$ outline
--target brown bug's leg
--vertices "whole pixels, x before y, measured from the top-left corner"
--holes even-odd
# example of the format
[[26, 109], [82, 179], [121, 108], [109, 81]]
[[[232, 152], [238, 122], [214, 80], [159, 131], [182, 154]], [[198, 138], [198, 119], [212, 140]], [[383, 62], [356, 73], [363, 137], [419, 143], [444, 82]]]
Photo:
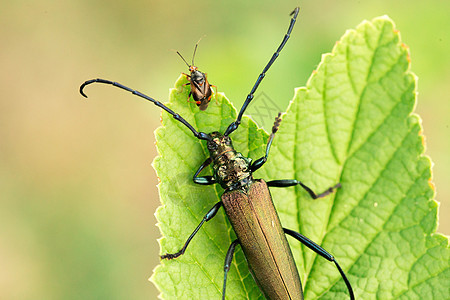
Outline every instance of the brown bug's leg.
[[171, 254], [167, 253], [159, 257], [162, 259], [173, 259], [178, 257], [184, 253], [187, 247], [192, 239], [204, 223], [212, 219], [217, 213], [219, 209], [222, 205], [222, 202], [220, 201], [213, 206], [203, 218], [199, 225], [197, 227], [189, 237], [180, 251], [176, 252], [178, 253]]
[[323, 257], [329, 261], [333, 262], [336, 266], [344, 281], [346, 285], [350, 295], [350, 299], [354, 300], [354, 294], [350, 283], [340, 266], [332, 255], [323, 248], [305, 236], [299, 233], [289, 229], [283, 228], [284, 232], [289, 235], [293, 237], [309, 248], [316, 253]]
[[216, 104], [217, 105], [218, 105], [217, 96], [218, 91], [217, 90], [217, 86], [215, 85], [211, 85], [210, 83], [211, 91], [213, 91], [212, 87], [213, 88], [214, 86], [215, 91], [214, 96]]
[[231, 244], [227, 252], [225, 260], [224, 269], [224, 278], [223, 289], [222, 300], [225, 300], [226, 283], [227, 279], [227, 275], [230, 268], [230, 265], [232, 261], [236, 245], [240, 244], [240, 243], [238, 239], [235, 239]]
[[[184, 89], [184, 87], [191, 84], [190, 81], [186, 83], [182, 85], [182, 86], [181, 90], [178, 90], [177, 89], [178, 93], [182, 93]], [[190, 98], [191, 93], [190, 91], [189, 96]], [[182, 73], [182, 74], [187, 75], [187, 74]]]
[[[190, 75], [183, 72], [181, 74], [185, 76], [187, 78], [188, 82], [182, 85], [182, 87], [181, 91], [178, 91], [178, 93], [182, 93], [184, 89], [184, 86], [189, 85], [190, 85], [190, 77], [191, 77]], [[190, 95], [189, 96], [190, 98]]]
[[197, 104], [197, 101], [193, 100], [193, 101], [190, 100], [191, 94], [192, 96], [192, 91], [190, 91], [188, 95], [187, 102], [193, 103]]

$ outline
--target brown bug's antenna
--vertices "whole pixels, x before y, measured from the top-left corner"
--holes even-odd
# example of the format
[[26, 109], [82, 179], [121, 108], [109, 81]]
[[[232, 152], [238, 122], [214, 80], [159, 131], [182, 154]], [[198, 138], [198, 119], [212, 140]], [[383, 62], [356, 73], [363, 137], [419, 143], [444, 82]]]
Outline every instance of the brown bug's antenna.
[[207, 35], [203, 35], [197, 42], [194, 49], [192, 60], [192, 64], [194, 67], [194, 60], [197, 48], [199, 43], [202, 39], [202, 38], [206, 36]]
[[[176, 51], [176, 52], [186, 64], [189, 68], [190, 66], [184, 58], [179, 52], [180, 51]], [[174, 49], [173, 51], [175, 51]]]

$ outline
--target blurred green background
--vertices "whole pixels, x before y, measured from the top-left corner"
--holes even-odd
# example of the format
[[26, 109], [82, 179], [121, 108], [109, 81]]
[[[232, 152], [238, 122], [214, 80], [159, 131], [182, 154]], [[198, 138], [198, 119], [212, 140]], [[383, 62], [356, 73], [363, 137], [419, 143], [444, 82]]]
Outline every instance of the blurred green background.
[[428, 153], [434, 162], [434, 181], [441, 206], [439, 232], [450, 234], [450, 103], [450, 40], [449, 1], [282, 1], [165, 1], [18, 1], [3, 1], [0, 16], [0, 91], [0, 299], [155, 299], [158, 291], [147, 280], [158, 261], [158, 231], [153, 213], [159, 204], [156, 185], [158, 181], [150, 164], [156, 155], [153, 132], [159, 124], [159, 109], [118, 89], [100, 85], [88, 87], [89, 101], [78, 95], [78, 87], [84, 80], [99, 77], [115, 80], [165, 101], [169, 89], [187, 66], [169, 49], [178, 49], [190, 61], [195, 41], [206, 34], [198, 49], [196, 63], [214, 84], [239, 107], [288, 27], [290, 11], [298, 4], [301, 8], [300, 17], [287, 46], [258, 89], [284, 110], [293, 95], [294, 87], [303, 86], [324, 52], [329, 52], [346, 29], [353, 28], [363, 20], [386, 14], [395, 21], [404, 41], [411, 48], [412, 70], [419, 76], [419, 100], [416, 110], [422, 117]]

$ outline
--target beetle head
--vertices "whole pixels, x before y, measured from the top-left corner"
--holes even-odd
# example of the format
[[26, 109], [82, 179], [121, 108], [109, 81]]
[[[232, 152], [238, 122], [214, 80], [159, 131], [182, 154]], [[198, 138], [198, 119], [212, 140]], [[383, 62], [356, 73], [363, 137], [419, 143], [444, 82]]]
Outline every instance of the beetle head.
[[213, 132], [208, 135], [212, 138], [207, 142], [207, 146], [210, 153], [211, 157], [217, 157], [221, 155], [221, 154], [225, 152], [232, 151], [233, 149], [232, 143], [230, 138], [227, 136], [225, 136], [218, 132]]

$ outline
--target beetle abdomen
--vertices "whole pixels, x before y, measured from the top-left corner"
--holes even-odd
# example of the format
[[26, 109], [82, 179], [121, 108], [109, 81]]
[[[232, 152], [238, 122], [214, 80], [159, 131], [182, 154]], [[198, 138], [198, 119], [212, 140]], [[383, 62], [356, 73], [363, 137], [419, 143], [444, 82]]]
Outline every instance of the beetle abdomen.
[[301, 284], [298, 272], [289, 246], [271, 198], [270, 192], [264, 180], [255, 180], [249, 188], [248, 193], [237, 190], [225, 192], [221, 197], [225, 210], [230, 221], [240, 242], [252, 274], [255, 280], [267, 299], [303, 299]]

